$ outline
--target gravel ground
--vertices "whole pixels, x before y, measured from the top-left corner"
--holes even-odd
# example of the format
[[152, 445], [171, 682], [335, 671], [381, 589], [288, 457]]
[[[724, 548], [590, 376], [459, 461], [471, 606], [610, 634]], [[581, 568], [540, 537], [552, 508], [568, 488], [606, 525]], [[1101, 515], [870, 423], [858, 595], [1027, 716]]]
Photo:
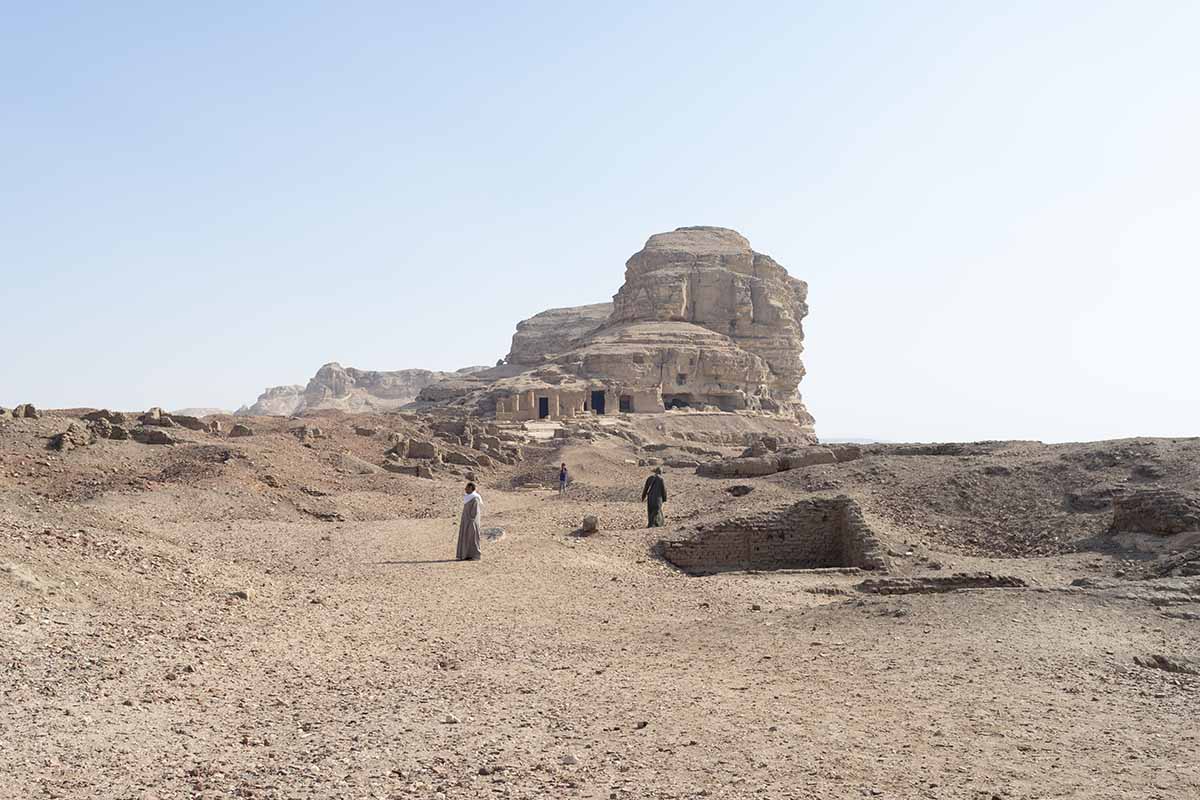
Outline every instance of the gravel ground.
[[[1138, 654], [1200, 655], [1197, 602], [1157, 605], [1138, 596], [1069, 586], [1080, 575], [1110, 580], [1131, 570], [1128, 556], [1083, 546], [1104, 527], [1104, 511], [1067, 519], [1060, 494], [1126, 476], [1130, 463], [1163, 463], [1162, 483], [1195, 487], [1195, 441], [1052, 446], [1013, 442], [971, 456], [869, 454], [863, 460], [752, 480], [754, 493], [734, 501], [713, 481], [668, 468], [668, 520], [676, 524], [724, 509], [780, 505], [815, 491], [850, 493], [897, 552], [897, 572], [912, 573], [935, 557], [945, 570], [983, 569], [1024, 578], [1032, 588], [879, 597], [854, 593], [855, 576], [785, 572], [686, 577], [657, 558], [637, 495], [644, 474], [628, 441], [603, 439], [544, 452], [548, 483], [560, 457], [573, 467], [570, 493], [512, 488], [514, 469], [483, 475], [484, 527], [503, 529], [476, 564], [452, 561], [462, 485], [456, 480], [338, 472], [333, 457], [344, 450], [378, 463], [383, 449], [335, 416], [322, 419], [332, 437], [308, 449], [285, 432], [286, 422], [255, 421], [258, 435], [233, 441], [185, 431], [175, 448], [105, 441], [64, 454], [47, 453], [43, 439], [66, 424], [54, 417], [0, 424], [0, 798], [546, 798], [1180, 798], [1200, 796], [1200, 677], [1136, 666]], [[587, 538], [574, 534], [585, 512], [599, 515], [602, 532]], [[1097, 456], [1116, 450], [1133, 451], [1126, 461]], [[1053, 546], [1030, 530], [1057, 532]]]

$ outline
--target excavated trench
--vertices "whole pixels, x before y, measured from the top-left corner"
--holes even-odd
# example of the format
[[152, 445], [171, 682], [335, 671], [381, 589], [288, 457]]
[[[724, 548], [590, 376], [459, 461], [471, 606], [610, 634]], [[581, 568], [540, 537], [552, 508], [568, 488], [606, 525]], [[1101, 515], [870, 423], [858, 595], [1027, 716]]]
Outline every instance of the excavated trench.
[[688, 573], [698, 575], [737, 570], [811, 569], [850, 567], [874, 571], [886, 571], [887, 565], [881, 544], [865, 522], [857, 505], [848, 496], [805, 500], [775, 511], [739, 516], [704, 524], [659, 543], [660, 554], [668, 561]]

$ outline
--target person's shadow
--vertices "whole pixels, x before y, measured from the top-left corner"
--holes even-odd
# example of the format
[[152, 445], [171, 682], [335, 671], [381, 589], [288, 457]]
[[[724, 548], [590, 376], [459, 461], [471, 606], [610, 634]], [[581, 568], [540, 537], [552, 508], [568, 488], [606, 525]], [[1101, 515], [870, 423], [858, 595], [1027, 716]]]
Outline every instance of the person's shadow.
[[459, 559], [449, 559], [417, 560], [402, 561], [396, 560], [373, 562], [368, 562], [373, 565], [415, 565], [430, 564], [455, 563]]

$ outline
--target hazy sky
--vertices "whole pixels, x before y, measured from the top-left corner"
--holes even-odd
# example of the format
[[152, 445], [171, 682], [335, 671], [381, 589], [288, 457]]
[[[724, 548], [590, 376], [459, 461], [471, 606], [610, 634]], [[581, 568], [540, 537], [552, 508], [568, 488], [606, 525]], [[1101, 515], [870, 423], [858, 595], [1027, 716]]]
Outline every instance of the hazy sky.
[[586, 3], [420, 4], [288, 1], [249, 4], [9, 3], [0, 22], [0, 404], [237, 407], [271, 384], [302, 383], [327, 360], [371, 370], [492, 363], [506, 352], [515, 322], [545, 308], [608, 300], [622, 282], [624, 261], [654, 232], [695, 224], [731, 226], [811, 285], [804, 394], [824, 435], [870, 435], [898, 440], [1001, 438], [1071, 439], [1200, 434], [1200, 46], [1200, 4], [1192, 2], [828, 3]]

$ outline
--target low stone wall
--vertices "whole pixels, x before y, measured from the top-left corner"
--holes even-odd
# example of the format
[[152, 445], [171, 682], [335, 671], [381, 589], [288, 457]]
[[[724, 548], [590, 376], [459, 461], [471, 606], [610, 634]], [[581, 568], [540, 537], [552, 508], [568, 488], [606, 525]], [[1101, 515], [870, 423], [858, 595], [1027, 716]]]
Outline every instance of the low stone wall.
[[690, 573], [701, 574], [731, 570], [805, 569], [809, 568], [854, 567], [869, 570], [887, 570], [881, 544], [866, 524], [857, 505], [848, 496], [804, 500], [777, 511], [740, 516], [700, 526], [674, 539], [659, 541], [660, 552], [666, 560]]

